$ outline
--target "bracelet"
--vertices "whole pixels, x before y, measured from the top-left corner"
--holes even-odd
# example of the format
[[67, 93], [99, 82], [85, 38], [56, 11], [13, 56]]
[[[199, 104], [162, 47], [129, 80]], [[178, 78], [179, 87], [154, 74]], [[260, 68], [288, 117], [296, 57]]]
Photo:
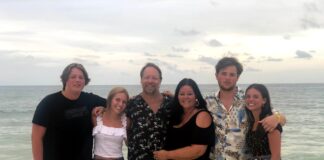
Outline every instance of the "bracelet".
[[281, 117], [278, 111], [277, 111], [275, 112], [274, 113], [274, 114], [276, 118], [278, 121], [278, 123], [280, 123]]

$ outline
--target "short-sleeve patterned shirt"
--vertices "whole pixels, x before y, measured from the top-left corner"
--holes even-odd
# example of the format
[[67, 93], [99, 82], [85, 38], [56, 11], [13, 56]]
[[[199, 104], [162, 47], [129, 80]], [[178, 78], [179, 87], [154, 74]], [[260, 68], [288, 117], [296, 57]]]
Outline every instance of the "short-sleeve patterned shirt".
[[128, 160], [147, 160], [154, 159], [153, 155], [153, 151], [159, 150], [163, 148], [166, 138], [167, 127], [169, 123], [171, 108], [170, 103], [172, 98], [165, 96], [163, 97], [163, 101], [160, 107], [155, 114], [152, 110], [144, 100], [141, 95], [137, 95], [129, 101], [126, 110], [126, 116], [130, 119], [132, 124], [128, 130], [127, 136], [128, 138]]
[[208, 110], [211, 112], [215, 126], [215, 130], [216, 140], [215, 146], [212, 150], [210, 158], [214, 160], [239, 160], [246, 159], [246, 153], [245, 138], [247, 131], [248, 127], [247, 116], [245, 110], [245, 104], [243, 100], [244, 91], [239, 91], [234, 98], [234, 101], [228, 112], [225, 107], [222, 103], [219, 98], [219, 92], [218, 92], [211, 96], [207, 96], [206, 99]]

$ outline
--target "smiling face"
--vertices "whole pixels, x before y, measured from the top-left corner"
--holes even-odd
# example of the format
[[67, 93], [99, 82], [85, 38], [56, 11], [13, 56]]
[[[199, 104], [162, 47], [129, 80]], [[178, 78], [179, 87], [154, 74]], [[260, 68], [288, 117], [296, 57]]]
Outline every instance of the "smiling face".
[[184, 110], [188, 110], [189, 108], [189, 110], [195, 107], [196, 101], [196, 96], [191, 86], [187, 85], [185, 85], [181, 87], [179, 91], [178, 98], [180, 104], [183, 108]]
[[233, 65], [226, 67], [220, 70], [219, 73], [216, 74], [216, 78], [218, 82], [220, 89], [226, 91], [232, 91], [234, 89], [239, 78], [237, 71], [237, 68]]
[[128, 96], [124, 93], [120, 92], [122, 93], [118, 93], [111, 99], [111, 103], [109, 109], [113, 112], [117, 114], [122, 114], [124, 111], [125, 110], [128, 98]]
[[69, 92], [76, 93], [77, 93], [82, 91], [85, 85], [85, 78], [83, 73], [80, 69], [76, 68], [72, 68], [70, 73], [66, 82], [65, 90]]
[[153, 67], [147, 67], [143, 72], [143, 76], [141, 77], [141, 81], [143, 92], [147, 94], [154, 94], [159, 92], [160, 84], [161, 84], [161, 80], [159, 72]]
[[249, 110], [253, 112], [256, 111], [261, 111], [262, 107], [266, 102], [266, 99], [262, 97], [261, 92], [254, 88], [251, 88], [246, 91], [245, 99], [246, 105]]

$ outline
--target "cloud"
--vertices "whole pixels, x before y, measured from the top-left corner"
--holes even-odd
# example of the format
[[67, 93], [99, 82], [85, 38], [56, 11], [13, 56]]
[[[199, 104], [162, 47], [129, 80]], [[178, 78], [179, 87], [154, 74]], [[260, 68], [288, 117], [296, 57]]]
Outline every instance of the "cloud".
[[290, 40], [291, 39], [291, 35], [285, 35], [282, 37], [286, 40]]
[[219, 5], [219, 3], [214, 0], [210, 0], [210, 4], [215, 7]]
[[178, 65], [177, 64], [173, 64], [163, 61], [159, 59], [153, 58], [148, 58], [147, 60], [150, 62], [152, 62], [156, 64], [162, 68], [162, 67], [166, 69], [165, 70], [174, 72], [175, 73], [185, 74], [190, 73], [196, 73], [195, 71], [191, 70], [185, 70], [179, 69]]
[[73, 61], [74, 61], [78, 63], [85, 64], [83, 65], [95, 66], [99, 66], [99, 63], [94, 60], [90, 60], [86, 58], [78, 57], [74, 58], [73, 57]]
[[109, 44], [105, 44], [91, 41], [64, 41], [66, 42], [62, 42], [62, 44], [67, 45], [73, 47], [75, 47], [88, 50], [96, 52], [101, 51], [109, 46], [107, 45]]
[[148, 52], [144, 52], [144, 54], [143, 52], [144, 56], [151, 57], [155, 57], [157, 56]]
[[253, 57], [255, 56], [247, 55], [248, 57], [244, 60], [243, 61], [244, 63], [248, 63], [255, 60], [257, 58]]
[[[239, 57], [240, 53], [234, 53], [230, 51], [229, 51], [225, 53], [224, 52], [223, 57]], [[244, 53], [246, 55], [250, 55], [245, 53]]]
[[9, 54], [18, 53], [21, 51], [15, 50], [0, 50], [0, 54]]
[[28, 36], [36, 34], [35, 32], [25, 31], [12, 31], [10, 32], [0, 32], [0, 35], [4, 35], [17, 36], [15, 35], [20, 36]]
[[256, 72], [261, 72], [262, 70], [250, 67], [246, 67], [245, 71]]
[[198, 62], [199, 61], [209, 64], [213, 66], [216, 64], [217, 64], [218, 60], [214, 58], [210, 57], [209, 57], [202, 56], [198, 58]]
[[310, 12], [319, 12], [320, 10], [318, 8], [316, 3], [312, 2], [308, 2], [307, 4], [307, 2], [303, 4], [303, 6], [305, 10], [305, 11]]
[[296, 57], [294, 58], [308, 59], [312, 58], [312, 55], [304, 51], [298, 50], [296, 52]]
[[284, 60], [280, 58], [266, 57], [267, 56], [256, 57], [249, 55], [251, 56], [249, 56], [244, 60], [242, 61], [245, 63], [255, 62], [259, 63], [264, 62], [279, 62]]
[[150, 62], [152, 62], [156, 64], [161, 67], [165, 67], [167, 70], [174, 71], [181, 71], [177, 68], [179, 67], [175, 64], [171, 64], [160, 60], [161, 59], [151, 58], [146, 59]]
[[313, 28], [321, 28], [320, 24], [319, 24], [315, 18], [316, 17], [305, 17], [301, 19], [301, 22], [302, 28], [306, 29]]
[[176, 54], [168, 54], [164, 56], [167, 56], [165, 57], [174, 58], [182, 58], [183, 56]]
[[190, 50], [186, 48], [176, 47], [173, 46], [172, 49], [172, 51], [177, 52], [189, 52]]
[[264, 61], [275, 62], [279, 62], [284, 60], [280, 58], [275, 58], [269, 57]]
[[218, 40], [214, 39], [213, 39], [208, 42], [207, 43], [208, 46], [214, 47], [218, 47], [223, 46]]
[[199, 31], [193, 30], [185, 30], [175, 29], [175, 32], [183, 36], [195, 36], [201, 34]]
[[243, 53], [243, 56], [250, 56], [250, 54], [248, 53]]
[[133, 60], [129, 60], [127, 61], [131, 64], [135, 64], [135, 61]]
[[85, 55], [81, 55], [80, 57], [84, 58], [88, 59], [86, 58], [93, 59], [100, 59], [101, 57], [97, 55], [93, 54], [87, 54]]
[[313, 28], [321, 28], [321, 24], [320, 23], [316, 17], [320, 18], [322, 16], [321, 12], [316, 3], [312, 2], [307, 2], [309, 3], [303, 3], [304, 13], [304, 17], [300, 19], [302, 28], [306, 29]]

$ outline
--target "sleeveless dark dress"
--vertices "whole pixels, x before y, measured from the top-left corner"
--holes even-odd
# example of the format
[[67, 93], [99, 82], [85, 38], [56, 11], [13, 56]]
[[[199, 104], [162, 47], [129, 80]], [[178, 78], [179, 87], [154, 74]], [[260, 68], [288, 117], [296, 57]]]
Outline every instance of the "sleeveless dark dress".
[[213, 122], [209, 127], [205, 128], [201, 128], [196, 125], [196, 121], [197, 115], [201, 112], [207, 110], [201, 110], [196, 113], [196, 114], [192, 116], [190, 120], [180, 128], [174, 128], [173, 126], [169, 126], [168, 128], [166, 144], [164, 148], [164, 149], [168, 150], [172, 150], [184, 147], [189, 146], [192, 144], [195, 144], [208, 145], [208, 146], [205, 152], [201, 157], [197, 158], [197, 160], [209, 160], [209, 155], [211, 147], [214, 143], [215, 141], [214, 126]]
[[[262, 125], [259, 124], [257, 127], [258, 128], [254, 131], [253, 132], [250, 128], [246, 136], [246, 144], [253, 157], [248, 159], [250, 159], [253, 160], [259, 157], [259, 159], [266, 160], [270, 160], [271, 158], [271, 153], [270, 149], [268, 136], [268, 132], [266, 132], [262, 126]], [[282, 132], [282, 128], [280, 124], [278, 124], [276, 128], [280, 133]]]

